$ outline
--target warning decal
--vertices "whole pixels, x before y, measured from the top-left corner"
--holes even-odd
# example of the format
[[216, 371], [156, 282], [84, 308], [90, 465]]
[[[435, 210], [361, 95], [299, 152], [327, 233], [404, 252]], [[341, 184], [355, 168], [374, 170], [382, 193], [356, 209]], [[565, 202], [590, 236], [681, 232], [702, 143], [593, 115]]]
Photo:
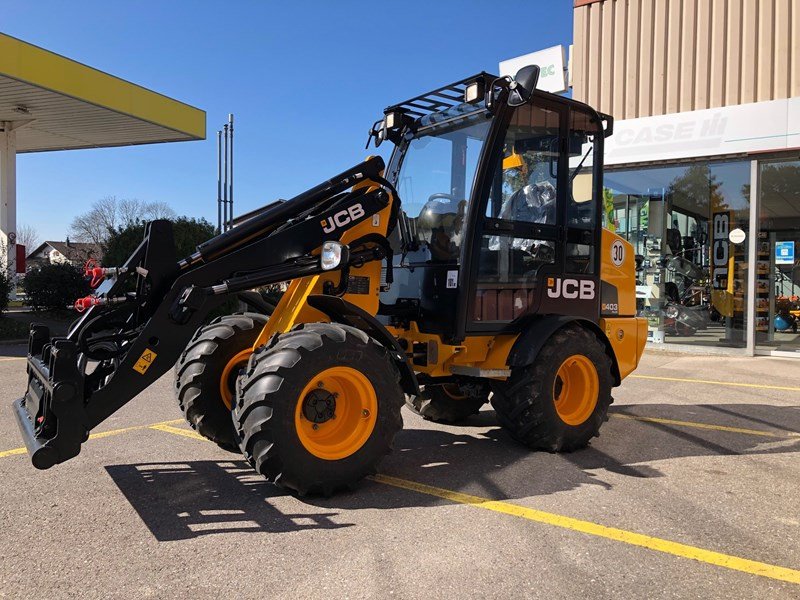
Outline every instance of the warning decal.
[[133, 367], [133, 369], [141, 374], [145, 374], [154, 361], [157, 355], [154, 351], [146, 348], [142, 354]]

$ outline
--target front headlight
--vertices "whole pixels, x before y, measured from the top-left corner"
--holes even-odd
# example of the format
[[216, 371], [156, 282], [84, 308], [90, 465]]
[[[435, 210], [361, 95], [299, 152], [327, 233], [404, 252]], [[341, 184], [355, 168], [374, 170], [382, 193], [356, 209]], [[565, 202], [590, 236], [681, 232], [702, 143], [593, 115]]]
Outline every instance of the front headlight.
[[342, 244], [336, 241], [327, 241], [323, 243], [320, 260], [321, 268], [326, 271], [335, 269], [339, 267], [347, 253], [346, 247]]
[[670, 305], [665, 308], [664, 313], [666, 317], [671, 318], [677, 318], [679, 314], [679, 309], [674, 305]]

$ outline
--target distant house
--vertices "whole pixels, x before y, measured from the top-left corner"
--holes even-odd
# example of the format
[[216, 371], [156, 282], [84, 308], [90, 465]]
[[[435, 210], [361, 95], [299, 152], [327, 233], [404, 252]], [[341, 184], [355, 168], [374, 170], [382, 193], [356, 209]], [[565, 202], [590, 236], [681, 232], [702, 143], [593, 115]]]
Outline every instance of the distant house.
[[89, 258], [93, 258], [99, 262], [102, 258], [102, 249], [96, 244], [90, 243], [72, 242], [68, 239], [64, 241], [45, 241], [27, 256], [28, 268], [44, 264], [51, 264], [68, 263], [79, 267], [84, 265]]

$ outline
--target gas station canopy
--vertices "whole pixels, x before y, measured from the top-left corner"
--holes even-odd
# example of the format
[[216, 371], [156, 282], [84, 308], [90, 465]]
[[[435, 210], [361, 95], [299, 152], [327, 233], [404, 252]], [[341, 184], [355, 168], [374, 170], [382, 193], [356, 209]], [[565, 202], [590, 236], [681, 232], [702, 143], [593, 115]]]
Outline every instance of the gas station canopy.
[[13, 278], [16, 273], [16, 155], [20, 153], [58, 150], [120, 146], [178, 141], [201, 140], [205, 138], [205, 112], [173, 99], [7, 35], [0, 33], [0, 265]]
[[0, 34], [0, 123], [11, 123], [10, 128], [16, 132], [16, 153], [54, 150], [103, 147], [178, 141], [200, 140], [205, 138], [205, 112], [181, 102], [4, 34]]

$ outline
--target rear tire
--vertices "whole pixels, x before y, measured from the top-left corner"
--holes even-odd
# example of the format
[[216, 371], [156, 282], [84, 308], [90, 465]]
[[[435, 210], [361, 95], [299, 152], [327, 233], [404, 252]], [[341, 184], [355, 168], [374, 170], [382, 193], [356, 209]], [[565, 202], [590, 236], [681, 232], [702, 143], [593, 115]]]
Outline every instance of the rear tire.
[[492, 400], [498, 420], [513, 438], [533, 449], [542, 449], [550, 452], [571, 451], [587, 446], [592, 437], [599, 435], [599, 428], [606, 419], [609, 406], [613, 402], [611, 391], [614, 383], [611, 361], [601, 341], [592, 333], [581, 327], [572, 325], [559, 330], [543, 346], [532, 365], [513, 368], [511, 376], [506, 384], [496, 388]]
[[344, 487], [351, 487], [367, 475], [374, 474], [381, 460], [391, 450], [394, 437], [402, 427], [401, 408], [404, 398], [399, 382], [399, 371], [385, 348], [361, 330], [333, 323], [308, 323], [284, 334], [273, 337], [269, 345], [258, 350], [251, 358], [246, 373], [239, 379], [233, 417], [241, 450], [250, 464], [270, 481], [300, 494], [321, 494], [327, 496]]
[[489, 400], [490, 389], [487, 384], [476, 382], [458, 382], [449, 384], [435, 385], [426, 385], [424, 393], [418, 396], [408, 396], [406, 402], [408, 408], [418, 415], [429, 421], [452, 424], [460, 422], [479, 412], [481, 407]]
[[175, 388], [179, 406], [185, 418], [193, 429], [225, 450], [238, 453], [239, 449], [230, 412], [220, 389], [222, 376], [226, 374], [226, 383], [229, 395], [228, 402], [235, 396], [235, 381], [239, 369], [246, 365], [246, 356], [243, 363], [231, 365], [225, 374], [226, 367], [240, 353], [252, 347], [267, 320], [265, 315], [254, 313], [245, 313], [219, 317], [198, 329], [182, 354], [175, 368]]

